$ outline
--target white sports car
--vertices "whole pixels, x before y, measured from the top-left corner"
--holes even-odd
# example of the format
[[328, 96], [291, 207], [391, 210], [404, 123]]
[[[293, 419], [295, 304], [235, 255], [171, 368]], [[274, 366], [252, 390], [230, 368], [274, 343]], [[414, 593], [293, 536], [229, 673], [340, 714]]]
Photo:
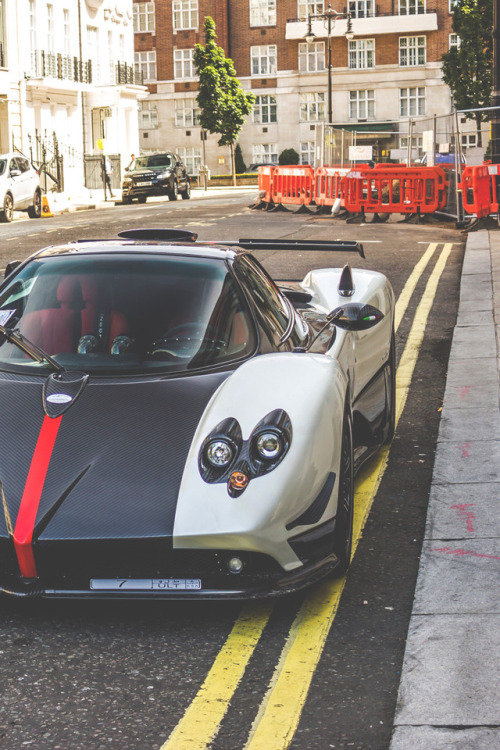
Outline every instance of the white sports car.
[[253, 256], [250, 249], [268, 247], [363, 251], [358, 243], [243, 240], [233, 243], [201, 243], [189, 232], [170, 230], [133, 230], [121, 233], [119, 240], [78, 242], [42, 250], [21, 264], [11, 263], [0, 291], [0, 410], [2, 414], [1, 491], [4, 511], [0, 516], [0, 591], [19, 596], [242, 598], [273, 595], [296, 590], [328, 574], [345, 572], [350, 562], [353, 513], [353, 477], [360, 464], [393, 436], [395, 419], [394, 295], [387, 279], [378, 272], [345, 268], [313, 270], [300, 283], [276, 285]]

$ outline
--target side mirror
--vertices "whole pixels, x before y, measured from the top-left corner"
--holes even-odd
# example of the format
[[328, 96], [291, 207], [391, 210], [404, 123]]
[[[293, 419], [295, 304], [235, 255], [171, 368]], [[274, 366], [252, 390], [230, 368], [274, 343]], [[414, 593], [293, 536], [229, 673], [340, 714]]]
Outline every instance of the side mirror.
[[340, 328], [351, 331], [360, 331], [368, 329], [374, 326], [384, 318], [384, 314], [376, 308], [370, 305], [364, 305], [360, 303], [348, 303], [340, 307], [335, 309], [328, 315], [328, 319]]
[[16, 177], [21, 175], [21, 171], [18, 169], [15, 168], [10, 170], [10, 177]]
[[22, 262], [18, 260], [14, 260], [7, 263], [5, 269], [4, 276], [5, 280]]

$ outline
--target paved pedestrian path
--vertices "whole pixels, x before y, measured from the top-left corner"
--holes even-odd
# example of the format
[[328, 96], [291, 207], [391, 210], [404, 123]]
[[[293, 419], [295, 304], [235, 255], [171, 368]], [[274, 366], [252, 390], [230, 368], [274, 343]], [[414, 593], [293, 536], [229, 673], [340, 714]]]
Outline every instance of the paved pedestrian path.
[[463, 267], [458, 316], [451, 351], [421, 561], [408, 637], [390, 750], [500, 750], [500, 421], [499, 398], [500, 274], [500, 232], [482, 230], [468, 236]]

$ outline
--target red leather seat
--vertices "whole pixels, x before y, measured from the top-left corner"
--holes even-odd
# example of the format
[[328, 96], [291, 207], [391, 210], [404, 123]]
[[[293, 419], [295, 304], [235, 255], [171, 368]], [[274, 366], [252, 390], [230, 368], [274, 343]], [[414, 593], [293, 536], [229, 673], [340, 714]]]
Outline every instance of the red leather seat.
[[92, 276], [68, 276], [61, 280], [57, 289], [57, 301], [60, 307], [47, 307], [26, 312], [20, 320], [20, 332], [50, 355], [65, 352], [76, 352], [80, 336], [91, 333], [98, 338], [105, 338], [104, 350], [108, 353], [114, 339], [118, 336], [127, 334], [129, 327], [127, 318], [117, 310], [105, 311], [100, 310], [100, 297], [98, 284]]
[[60, 306], [52, 308], [41, 309], [26, 313], [20, 321], [20, 329], [22, 334], [49, 354], [56, 354], [62, 352], [72, 352], [76, 350], [76, 341], [78, 340], [80, 324], [80, 317], [82, 305], [81, 288], [77, 279], [72, 277], [65, 277], [60, 283], [57, 290], [57, 300]]

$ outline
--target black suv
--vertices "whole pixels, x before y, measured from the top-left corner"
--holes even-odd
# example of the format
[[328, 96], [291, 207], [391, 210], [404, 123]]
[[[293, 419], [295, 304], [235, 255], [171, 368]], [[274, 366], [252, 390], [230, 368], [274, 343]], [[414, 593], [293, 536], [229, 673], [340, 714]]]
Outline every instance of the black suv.
[[178, 155], [170, 152], [165, 152], [137, 157], [128, 167], [122, 183], [122, 203], [129, 203], [135, 198], [141, 203], [145, 203], [148, 196], [167, 195], [170, 200], [176, 200], [179, 194], [185, 199], [190, 199], [190, 180], [186, 170]]

